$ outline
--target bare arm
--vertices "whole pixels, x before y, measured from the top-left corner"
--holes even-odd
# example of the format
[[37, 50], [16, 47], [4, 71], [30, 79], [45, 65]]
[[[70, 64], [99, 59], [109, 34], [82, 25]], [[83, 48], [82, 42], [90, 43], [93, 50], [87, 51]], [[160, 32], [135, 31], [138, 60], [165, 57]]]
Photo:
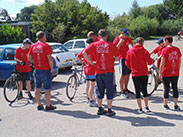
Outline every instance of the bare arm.
[[91, 64], [91, 65], [95, 65], [94, 64], [85, 51], [82, 53], [87, 62]]
[[161, 57], [161, 60], [159, 70], [159, 76], [161, 80], [161, 74], [165, 64], [165, 58], [163, 57]]
[[32, 55], [28, 55], [28, 60], [31, 61], [32, 64], [34, 61], [33, 56]]
[[51, 54], [49, 54], [47, 55], [50, 67], [50, 72], [53, 72], [53, 60]]

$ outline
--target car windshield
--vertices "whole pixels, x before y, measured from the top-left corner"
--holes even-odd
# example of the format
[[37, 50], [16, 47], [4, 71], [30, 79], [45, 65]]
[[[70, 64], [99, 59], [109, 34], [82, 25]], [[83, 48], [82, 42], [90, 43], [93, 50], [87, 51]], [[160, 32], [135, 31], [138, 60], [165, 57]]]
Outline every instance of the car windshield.
[[71, 41], [73, 42], [69, 42], [63, 45], [68, 49], [72, 49], [73, 43], [75, 42]]
[[51, 46], [53, 54], [55, 53], [68, 52], [69, 52], [68, 49], [67, 49], [62, 45], [53, 45]]
[[0, 59], [1, 61], [2, 51], [3, 53], [3, 48], [0, 48]]
[[15, 53], [16, 49], [12, 48], [6, 48], [5, 51], [3, 58], [3, 60], [14, 60]]

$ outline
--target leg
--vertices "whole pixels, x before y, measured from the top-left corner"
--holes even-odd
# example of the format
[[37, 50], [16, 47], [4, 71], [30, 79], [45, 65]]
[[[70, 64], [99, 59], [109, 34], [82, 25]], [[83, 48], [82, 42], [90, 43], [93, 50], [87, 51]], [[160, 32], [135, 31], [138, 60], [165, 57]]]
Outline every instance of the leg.
[[95, 85], [95, 81], [90, 81], [90, 87], [89, 91], [90, 101], [95, 100], [94, 97], [94, 91]]
[[140, 78], [142, 90], [144, 101], [146, 109], [147, 107], [148, 109], [148, 97], [147, 88], [148, 80], [148, 76], [141, 76]]
[[36, 89], [35, 91], [35, 95], [36, 101], [38, 105], [38, 106], [42, 106], [40, 98], [40, 89]]
[[46, 105], [48, 107], [50, 107], [50, 99], [51, 95], [50, 90], [46, 91], [45, 92]]
[[31, 88], [31, 84], [30, 80], [26, 80], [26, 87], [28, 92], [30, 92]]
[[164, 107], [168, 106], [167, 105], [168, 100], [169, 96], [170, 84], [170, 77], [163, 77], [162, 80], [163, 78], [164, 92]]
[[178, 106], [178, 103], [177, 105], [179, 94], [177, 85], [178, 83], [178, 76], [174, 76], [176, 77], [171, 77], [171, 81], [173, 92], [174, 102], [174, 106]]
[[86, 95], [89, 100], [89, 94], [90, 82], [89, 80], [86, 80]]
[[130, 75], [129, 74], [125, 76], [124, 85], [124, 90], [127, 90], [128, 88], [129, 77]]

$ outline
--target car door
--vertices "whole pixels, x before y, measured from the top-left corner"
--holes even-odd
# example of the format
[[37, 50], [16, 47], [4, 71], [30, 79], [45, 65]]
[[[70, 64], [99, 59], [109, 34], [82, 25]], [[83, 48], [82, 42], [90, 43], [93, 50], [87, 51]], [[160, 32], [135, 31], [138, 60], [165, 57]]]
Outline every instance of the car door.
[[14, 57], [16, 49], [17, 48], [5, 48], [3, 49], [4, 50], [0, 49], [1, 53], [0, 66], [0, 80], [5, 80], [10, 77], [11, 74], [14, 69], [15, 71], [15, 66], [16, 60], [15, 62]]
[[75, 53], [78, 54], [85, 48], [85, 42], [82, 40], [77, 40], [79, 41], [75, 41], [74, 46]]

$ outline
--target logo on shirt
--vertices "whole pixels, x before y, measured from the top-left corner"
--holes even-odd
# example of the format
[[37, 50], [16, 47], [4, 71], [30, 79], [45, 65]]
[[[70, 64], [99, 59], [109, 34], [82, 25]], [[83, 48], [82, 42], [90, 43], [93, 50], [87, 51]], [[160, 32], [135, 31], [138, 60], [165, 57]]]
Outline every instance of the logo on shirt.
[[177, 51], [172, 51], [169, 55], [169, 56], [168, 60], [171, 61], [172, 70], [171, 74], [176, 74], [175, 67], [176, 69], [176, 60], [178, 60], [178, 58]]
[[96, 49], [97, 51], [97, 53], [109, 53], [109, 46], [105, 44], [101, 44], [103, 45], [97, 45]]
[[33, 48], [33, 52], [36, 53], [43, 53], [43, 46], [42, 45], [38, 45], [34, 47]]

